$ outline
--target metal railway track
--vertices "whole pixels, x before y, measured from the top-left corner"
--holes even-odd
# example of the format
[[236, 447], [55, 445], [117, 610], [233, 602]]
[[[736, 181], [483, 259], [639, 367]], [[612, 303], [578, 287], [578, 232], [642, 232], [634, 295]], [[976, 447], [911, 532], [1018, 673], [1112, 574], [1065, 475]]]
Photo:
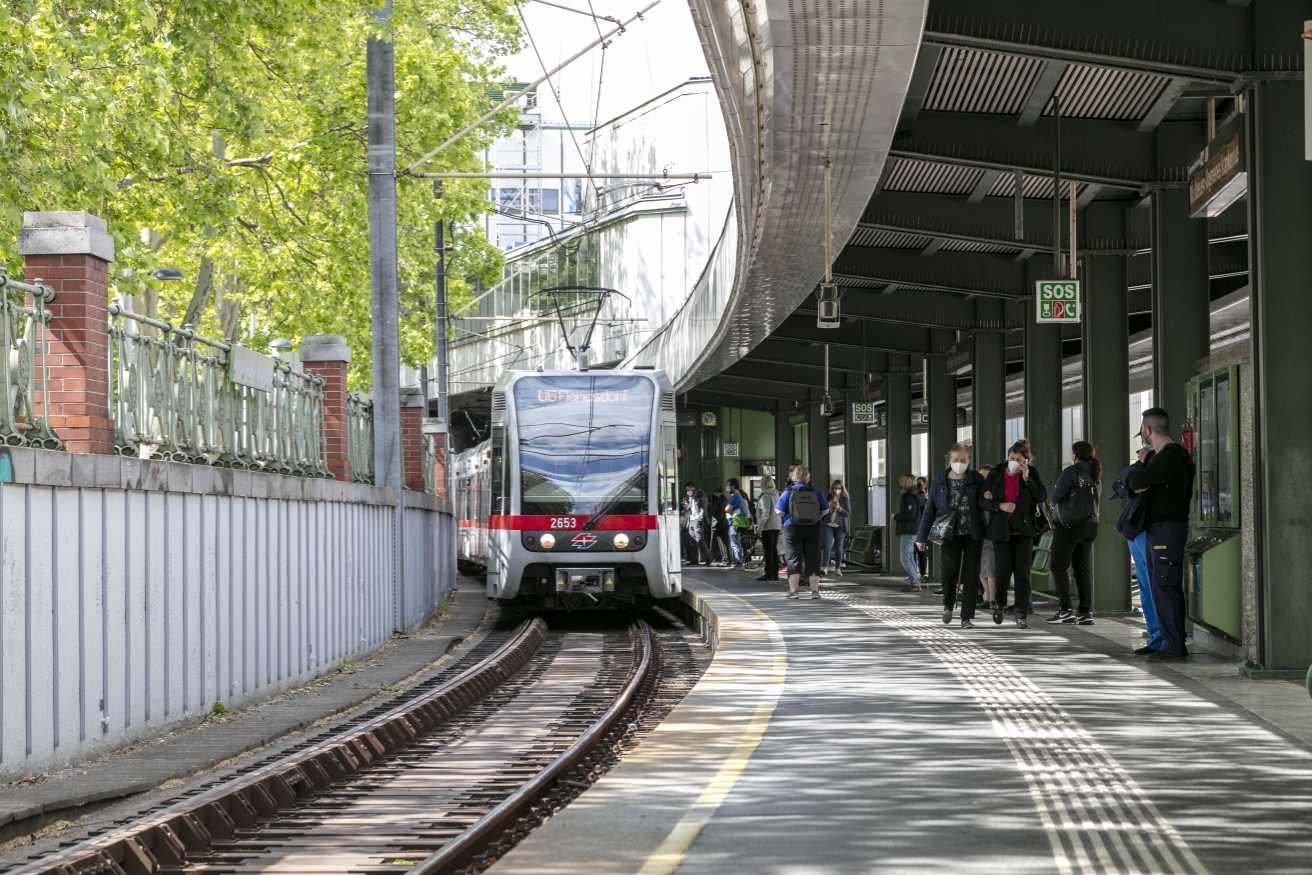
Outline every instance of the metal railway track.
[[[105, 833], [71, 845], [10, 873], [123, 873], [129, 875], [185, 870], [205, 873], [396, 872], [413, 865], [422, 874], [478, 870], [579, 793], [607, 767], [642, 728], [644, 703], [662, 716], [689, 684], [660, 678], [658, 649], [646, 624], [638, 621], [626, 629], [591, 633], [551, 632], [536, 618], [507, 633], [494, 633], [457, 664], [406, 693], [296, 748]], [[673, 660], [685, 674], [692, 661], [686, 654]]]

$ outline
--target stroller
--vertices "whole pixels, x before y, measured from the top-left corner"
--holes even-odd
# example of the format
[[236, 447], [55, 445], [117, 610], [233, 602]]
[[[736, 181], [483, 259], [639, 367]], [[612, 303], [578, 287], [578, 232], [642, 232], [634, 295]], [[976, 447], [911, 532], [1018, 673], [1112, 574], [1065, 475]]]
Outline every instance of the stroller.
[[764, 552], [758, 549], [760, 545], [760, 538], [754, 527], [739, 530], [739, 537], [745, 560], [745, 568], [753, 570], [764, 566]]

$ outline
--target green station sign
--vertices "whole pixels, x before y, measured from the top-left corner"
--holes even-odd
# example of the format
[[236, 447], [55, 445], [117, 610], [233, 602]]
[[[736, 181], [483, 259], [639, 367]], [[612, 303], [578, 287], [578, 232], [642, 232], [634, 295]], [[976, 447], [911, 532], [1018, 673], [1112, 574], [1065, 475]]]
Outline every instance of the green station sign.
[[852, 424], [876, 424], [875, 406], [873, 402], [853, 402], [851, 406], [852, 408]]
[[1041, 323], [1077, 323], [1081, 321], [1080, 302], [1080, 289], [1078, 280], [1041, 280], [1036, 282], [1036, 322]]

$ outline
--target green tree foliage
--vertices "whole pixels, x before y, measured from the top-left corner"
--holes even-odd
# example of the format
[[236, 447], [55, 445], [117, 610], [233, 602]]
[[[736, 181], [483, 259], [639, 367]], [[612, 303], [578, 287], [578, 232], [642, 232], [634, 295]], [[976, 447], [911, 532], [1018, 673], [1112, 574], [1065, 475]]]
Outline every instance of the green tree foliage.
[[[505, 76], [496, 61], [519, 46], [512, 0], [408, 0], [396, 3], [389, 32], [380, 31], [368, 2], [323, 0], [0, 0], [0, 202], [0, 256], [14, 275], [22, 275], [15, 244], [23, 210], [87, 210], [107, 219], [116, 241], [115, 292], [140, 296], [136, 302], [178, 323], [191, 312], [209, 337], [238, 330], [244, 342], [260, 350], [273, 338], [325, 333], [346, 334], [354, 354], [352, 382], [360, 388], [369, 383], [370, 339], [366, 149], [366, 39], [390, 36], [396, 45], [398, 167], [403, 167], [489, 109], [486, 91]], [[502, 260], [474, 223], [487, 194], [480, 180], [448, 182], [436, 201], [429, 181], [402, 178], [398, 183], [403, 361], [415, 365], [427, 360], [433, 348], [433, 222], [442, 217], [456, 226], [456, 250], [447, 261], [453, 305], [469, 298], [468, 276], [495, 283]], [[483, 147], [515, 124], [514, 108], [426, 165], [425, 170], [480, 170]], [[142, 275], [159, 264], [180, 267], [189, 281], [160, 289]], [[212, 273], [215, 295], [194, 285]]]

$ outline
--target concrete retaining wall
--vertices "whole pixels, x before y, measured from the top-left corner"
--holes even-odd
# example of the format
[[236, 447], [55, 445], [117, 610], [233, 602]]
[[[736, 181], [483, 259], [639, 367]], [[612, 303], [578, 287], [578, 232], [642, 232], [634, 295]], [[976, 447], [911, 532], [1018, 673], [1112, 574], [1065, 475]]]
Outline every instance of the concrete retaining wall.
[[417, 626], [438, 606], [452, 585], [446, 557], [454, 534], [448, 509], [432, 496], [407, 493], [402, 540], [402, 585], [393, 587], [391, 564], [395, 492], [370, 486], [142, 460], [9, 448], [16, 482], [0, 485], [0, 781], [51, 770], [200, 719], [219, 701], [229, 708], [247, 705], [308, 680], [380, 645], [397, 629]]

